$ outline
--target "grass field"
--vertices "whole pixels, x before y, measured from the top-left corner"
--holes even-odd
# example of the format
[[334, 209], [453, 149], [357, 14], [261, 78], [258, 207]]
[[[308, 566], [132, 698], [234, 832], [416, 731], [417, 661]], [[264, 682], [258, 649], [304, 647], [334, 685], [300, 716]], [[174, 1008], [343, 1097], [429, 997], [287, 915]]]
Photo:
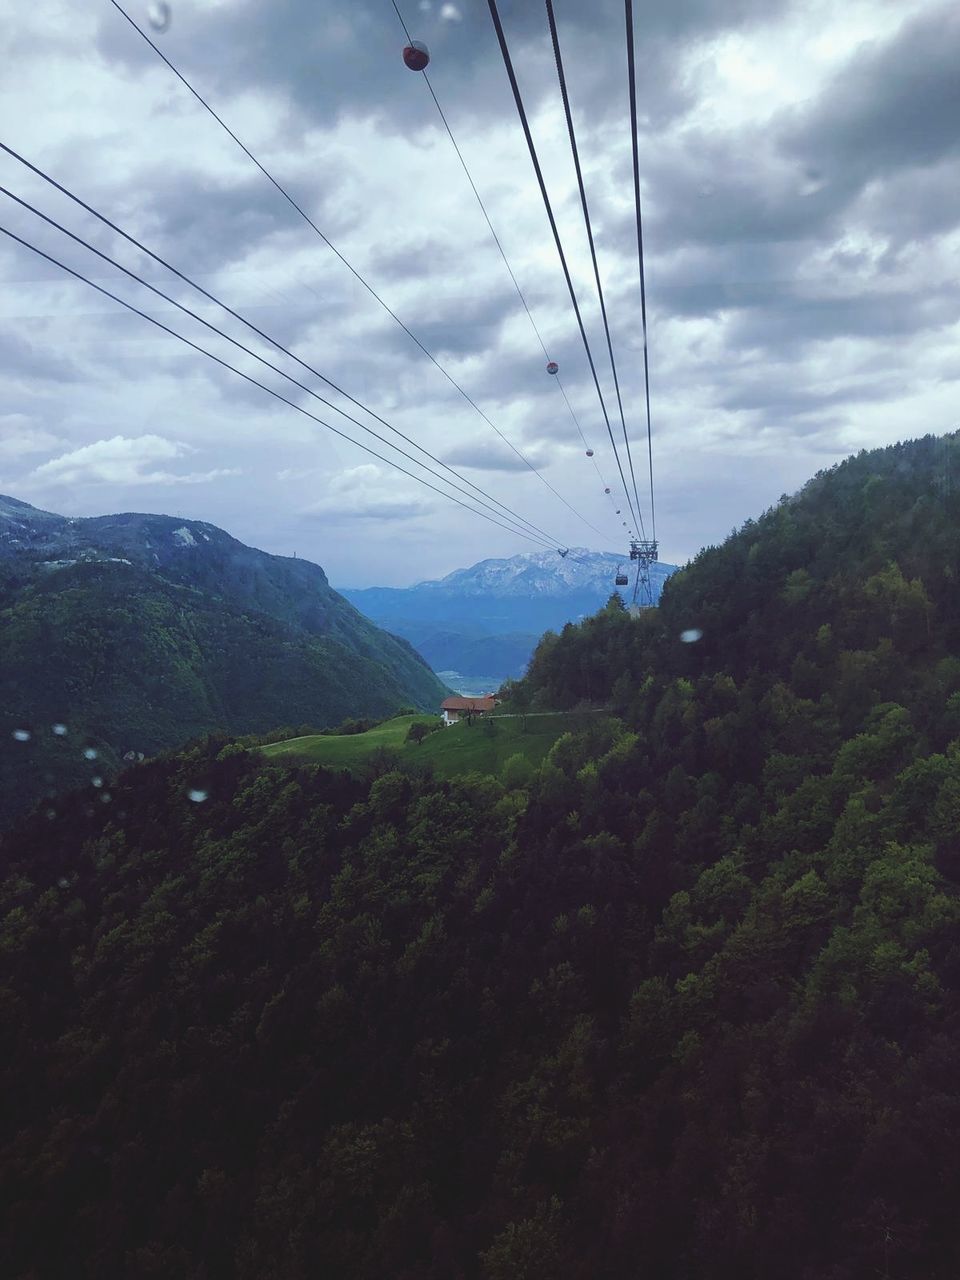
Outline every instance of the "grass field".
[[352, 735], [311, 736], [268, 745], [261, 750], [269, 759], [316, 763], [329, 768], [355, 768], [375, 749], [384, 747], [396, 749], [404, 761], [430, 763], [439, 777], [451, 777], [474, 771], [498, 775], [509, 756], [521, 753], [533, 767], [539, 764], [558, 737], [565, 732], [578, 730], [598, 717], [589, 713], [532, 714], [524, 720], [509, 717], [461, 724], [438, 730], [418, 745], [404, 741], [411, 724], [432, 719], [421, 715], [398, 717], [362, 734]]

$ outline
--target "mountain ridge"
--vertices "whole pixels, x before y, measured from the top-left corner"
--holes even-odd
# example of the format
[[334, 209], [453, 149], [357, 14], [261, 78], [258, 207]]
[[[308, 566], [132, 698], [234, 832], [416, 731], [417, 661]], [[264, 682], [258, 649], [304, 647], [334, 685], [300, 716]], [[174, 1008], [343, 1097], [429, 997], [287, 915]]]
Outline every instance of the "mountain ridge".
[[[217, 728], [235, 732], [263, 732], [288, 724], [332, 725], [349, 716], [387, 714], [405, 705], [432, 711], [445, 694], [445, 687], [407, 642], [378, 628], [333, 589], [320, 565], [258, 551], [208, 522], [138, 512], [76, 519], [41, 511], [14, 498], [0, 497], [0, 733], [4, 751], [15, 732], [37, 730], [4, 772], [0, 790], [0, 811], [10, 815], [47, 790], [80, 782], [89, 772], [72, 743], [88, 739], [108, 774], [128, 750], [150, 754], [182, 744], [187, 738]], [[52, 723], [64, 726], [67, 736], [49, 737]]]
[[[541, 634], [593, 613], [605, 603], [615, 589], [614, 577], [622, 566], [632, 582], [625, 595], [631, 595], [635, 571], [628, 556], [573, 547], [565, 558], [553, 550], [524, 553], [508, 558], [492, 558], [406, 588], [341, 588], [343, 595], [380, 625], [408, 640], [438, 670], [459, 672], [462, 676], [486, 676], [495, 682], [520, 675]], [[677, 566], [658, 561], [650, 566], [655, 601]], [[495, 644], [496, 637], [513, 637], [508, 644]], [[517, 645], [516, 636], [527, 636], [524, 645]]]

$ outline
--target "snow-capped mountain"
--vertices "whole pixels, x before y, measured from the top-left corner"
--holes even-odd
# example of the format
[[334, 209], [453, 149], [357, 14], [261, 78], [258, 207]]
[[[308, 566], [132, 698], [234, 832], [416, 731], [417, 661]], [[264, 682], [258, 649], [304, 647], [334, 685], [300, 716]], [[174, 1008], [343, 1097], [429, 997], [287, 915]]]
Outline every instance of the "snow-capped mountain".
[[[542, 633], [597, 611], [616, 588], [614, 578], [621, 565], [630, 577], [630, 586], [622, 591], [630, 599], [635, 569], [626, 556], [573, 547], [564, 558], [555, 551], [526, 553], [505, 559], [489, 559], [451, 573], [442, 579], [422, 582], [408, 588], [341, 589], [341, 593], [379, 625], [409, 640], [448, 683], [457, 684], [452, 675], [489, 677], [492, 684], [521, 673]], [[659, 598], [663, 583], [677, 568], [658, 562], [650, 567], [655, 600]]]
[[[605, 601], [614, 589], [614, 578], [621, 565], [629, 572], [629, 561], [623, 556], [608, 552], [597, 552], [575, 547], [563, 558], [555, 551], [525, 553], [506, 559], [487, 559], [465, 569], [456, 570], [442, 579], [423, 582], [411, 589], [446, 594], [504, 597], [563, 597], [584, 591], [598, 593]], [[663, 582], [676, 567], [657, 563], [651, 567], [651, 578], [657, 598]]]

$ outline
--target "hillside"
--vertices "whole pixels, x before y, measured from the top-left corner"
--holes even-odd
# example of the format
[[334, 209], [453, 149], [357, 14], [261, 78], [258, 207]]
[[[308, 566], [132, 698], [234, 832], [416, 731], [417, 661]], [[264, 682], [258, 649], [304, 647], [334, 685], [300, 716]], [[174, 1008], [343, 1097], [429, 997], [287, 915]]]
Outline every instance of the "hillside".
[[0, 1250], [15, 1280], [178, 1275], [250, 1280], [624, 1280], [857, 1280], [869, 1276], [954, 1280], [960, 1260], [955, 1188], [960, 1177], [960, 607], [960, 499], [944, 480], [960, 461], [960, 439], [949, 436], [863, 454], [824, 474], [672, 577], [659, 608], [633, 621], [615, 599], [593, 617], [543, 640], [513, 705], [612, 700], [618, 715], [559, 736], [536, 769], [443, 778], [377, 758], [353, 772], [271, 761], [221, 737], [129, 770], [102, 800], [93, 786], [28, 819], [0, 845], [4, 1112], [0, 1118]]
[[[487, 677], [492, 688], [504, 679], [521, 675], [541, 633], [594, 613], [610, 596], [618, 567], [625, 563], [625, 557], [573, 547], [566, 559], [553, 552], [534, 552], [503, 559], [492, 559], [455, 571], [440, 580], [423, 582], [409, 588], [343, 588], [343, 594], [376, 623], [409, 640], [436, 671], [452, 671], [466, 677]], [[676, 567], [659, 562], [650, 569], [656, 597]]]
[[[407, 742], [407, 733], [413, 723], [425, 721], [421, 716], [398, 717], [361, 734], [301, 736], [264, 746], [263, 753], [271, 762], [314, 763], [329, 768], [344, 768], [363, 772], [375, 754], [385, 750], [397, 752], [396, 764], [429, 769], [439, 778], [454, 778], [474, 771], [500, 776], [508, 762], [519, 756], [526, 766], [537, 766], [562, 734], [584, 730], [598, 718], [588, 713], [542, 713], [532, 716], [498, 716], [471, 724], [464, 723], [451, 729], [438, 729], [436, 720], [426, 722], [434, 731], [421, 742]], [[526, 776], [524, 767], [516, 765], [512, 772], [518, 776]]]
[[284, 724], [331, 725], [350, 715], [382, 715], [406, 705], [435, 711], [444, 688], [406, 643], [378, 629], [329, 587], [322, 569], [308, 562], [272, 556], [248, 547], [212, 525], [160, 516], [134, 514], [70, 520], [4, 497], [0, 501], [0, 740], [4, 741], [5, 767], [0, 775], [0, 822], [46, 793], [87, 781], [92, 771], [83, 748], [97, 751], [96, 773], [107, 777], [127, 752], [154, 754], [215, 728], [235, 733], [262, 731]]

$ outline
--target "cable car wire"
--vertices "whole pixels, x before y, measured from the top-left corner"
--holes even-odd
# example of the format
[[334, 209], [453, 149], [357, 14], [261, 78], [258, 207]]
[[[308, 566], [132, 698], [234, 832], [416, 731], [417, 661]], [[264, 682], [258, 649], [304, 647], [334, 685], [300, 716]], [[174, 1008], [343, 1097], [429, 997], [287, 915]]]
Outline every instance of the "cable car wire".
[[[420, 74], [426, 84], [461, 165], [486, 221], [489, 229], [536, 335], [545, 357], [549, 359], [549, 353], [517, 279], [490, 218], [484, 202], [475, 183], [427, 73], [424, 69]], [[412, 39], [410, 33], [396, 0], [390, 0], [408, 40]]]
[[[162, 322], [18, 235], [0, 224], [0, 233], [97, 291], [209, 359], [329, 430], [334, 434], [414, 480], [476, 515], [515, 535], [519, 534], [532, 542], [552, 550], [554, 545], [511, 527], [432, 484], [421, 476], [409, 471], [394, 460], [386, 457], [327, 422], [287, 397], [166, 325]], [[416, 465], [424, 465], [408, 455], [404, 455]], [[391, 446], [398, 452], [403, 453], [398, 446]]]
[[594, 237], [573, 120], [552, 0], [545, 0], [547, 14], [570, 144], [579, 191], [581, 206], [593, 268], [623, 434], [640, 525], [643, 530], [643, 520], [623, 406], [622, 398], [610, 331], [606, 306], [597, 257]]
[[[516, 512], [451, 467], [342, 388], [242, 315], [186, 275], [96, 209], [0, 140], [0, 150], [8, 154], [126, 240], [194, 289], [293, 360], [304, 369], [320, 379], [355, 405], [420, 452], [498, 507], [514, 522], [525, 525], [550, 542], [556, 541], [549, 533]], [[104, 258], [107, 262], [136, 279], [140, 283], [158, 293], [165, 299], [202, 323], [208, 324], [203, 318], [160, 291], [110, 258]], [[49, 222], [74, 239], [73, 234], [52, 219], [1, 186], [3, 192], [38, 216]], [[338, 407], [297, 382], [298, 386], [366, 431], [371, 430]], [[101, 257], [105, 256], [81, 239], [82, 244]], [[263, 361], [275, 371], [288, 376], [267, 361]], [[457, 486], [453, 485], [475, 501], [480, 501]], [[261, 358], [238, 343], [247, 352]], [[390, 447], [394, 447], [389, 441], [383, 440]], [[223, 335], [219, 329], [215, 329], [216, 333]], [[372, 432], [380, 439], [378, 433]]]
[[[283, 377], [378, 440], [389, 448], [393, 449], [427, 472], [502, 519], [509, 519], [519, 526], [515, 531], [529, 536], [528, 530], [519, 525], [520, 517], [514, 517], [508, 510], [505, 516], [487, 503], [447, 479], [361, 422], [333, 404], [298, 380], [202, 316], [118, 262], [0, 184], [0, 192], [47, 223], [102, 260], [152, 292], [242, 351], [262, 363], [273, 372]], [[540, 540], [552, 545], [553, 541], [548, 534], [531, 525]]]
[[596, 389], [628, 505], [637, 524], [632, 501], [617, 448], [596, 369], [566, 258], [527, 117], [506, 39], [495, 0], [488, 0], [488, 4], [528, 148], [554, 238]]
[[[420, 74], [425, 82], [485, 220], [544, 355], [549, 360], [549, 352], [514, 271], [461, 150], [437, 96], [427, 72], [424, 68]], [[555, 379], [585, 450], [589, 447], [580, 423], [558, 374]], [[396, 0], [390, 0], [408, 41], [412, 40], [411, 34]]]
[[633, 12], [632, 0], [625, 0], [625, 11], [629, 90], [638, 253], [641, 296], [641, 308], [649, 472], [652, 537], [656, 542], [656, 521], [655, 514], [649, 374], [647, 322], [639, 165], [635, 56]]
[[187, 79], [117, 0], [109, 0], [113, 6], [162, 60], [192, 95], [216, 121], [291, 206], [331, 250], [370, 294], [402, 329], [466, 401], [541, 482], [575, 515], [595, 532], [600, 533], [550, 482], [495, 424], [466, 391], [440, 363], [422, 342], [339, 250], [282, 185], [260, 161], [193, 85]]

